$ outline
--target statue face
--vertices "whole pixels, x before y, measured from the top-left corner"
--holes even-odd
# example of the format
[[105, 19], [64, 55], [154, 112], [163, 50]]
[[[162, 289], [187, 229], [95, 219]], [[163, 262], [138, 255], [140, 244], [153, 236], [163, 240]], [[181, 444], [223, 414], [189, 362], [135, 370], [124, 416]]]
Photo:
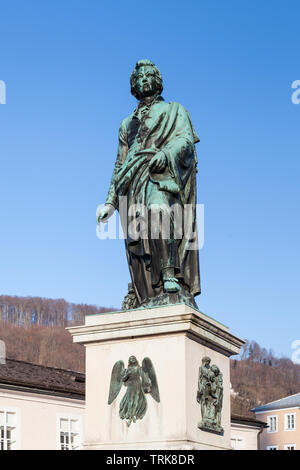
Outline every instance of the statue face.
[[136, 74], [136, 92], [140, 99], [145, 97], [154, 95], [156, 91], [156, 87], [155, 72], [152, 66], [141, 66], [138, 70]]
[[204, 358], [203, 358], [202, 362], [204, 366], [205, 367], [209, 369], [210, 367], [210, 362], [211, 362], [210, 358], [206, 357]]
[[135, 365], [137, 364], [137, 360], [135, 356], [130, 356], [129, 359], [128, 364], [131, 365]]

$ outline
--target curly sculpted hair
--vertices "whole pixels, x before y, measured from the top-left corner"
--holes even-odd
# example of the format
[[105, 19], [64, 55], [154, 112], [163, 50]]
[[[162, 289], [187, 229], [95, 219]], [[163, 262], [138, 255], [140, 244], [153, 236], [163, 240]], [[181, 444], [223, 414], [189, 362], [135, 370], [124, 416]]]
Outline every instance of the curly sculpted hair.
[[159, 70], [153, 62], [147, 59], [144, 59], [137, 62], [135, 68], [132, 73], [130, 77], [131, 94], [136, 98], [139, 99], [138, 92], [137, 94], [136, 87], [136, 76], [139, 68], [143, 66], [149, 66], [153, 67], [155, 74], [155, 78], [157, 90], [157, 94], [161, 94], [163, 90], [163, 83], [161, 74]]

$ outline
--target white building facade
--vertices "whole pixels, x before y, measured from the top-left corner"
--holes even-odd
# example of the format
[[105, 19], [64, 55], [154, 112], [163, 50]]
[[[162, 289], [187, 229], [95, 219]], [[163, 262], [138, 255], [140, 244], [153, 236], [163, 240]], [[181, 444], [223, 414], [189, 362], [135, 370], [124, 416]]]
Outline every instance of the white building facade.
[[[84, 395], [84, 378], [83, 374], [35, 365], [20, 361], [9, 361], [4, 365], [0, 363], [0, 450], [73, 450], [80, 449], [83, 441], [84, 412], [85, 408]], [[80, 380], [76, 384], [76, 378]]]

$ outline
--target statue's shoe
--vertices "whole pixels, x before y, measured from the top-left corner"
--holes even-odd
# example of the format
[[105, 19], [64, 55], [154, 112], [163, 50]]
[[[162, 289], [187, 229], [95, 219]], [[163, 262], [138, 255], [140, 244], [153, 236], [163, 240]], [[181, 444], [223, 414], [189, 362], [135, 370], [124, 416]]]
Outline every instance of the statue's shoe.
[[178, 292], [180, 289], [180, 287], [177, 279], [175, 278], [166, 278], [168, 279], [164, 279], [164, 288], [165, 292], [171, 293]]

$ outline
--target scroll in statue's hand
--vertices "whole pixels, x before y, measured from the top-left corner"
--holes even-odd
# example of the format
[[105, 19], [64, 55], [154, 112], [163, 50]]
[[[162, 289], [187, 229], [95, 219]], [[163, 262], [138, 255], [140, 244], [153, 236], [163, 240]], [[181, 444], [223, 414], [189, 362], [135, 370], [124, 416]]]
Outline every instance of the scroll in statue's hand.
[[154, 173], [158, 173], [163, 172], [165, 168], [167, 163], [167, 159], [163, 151], [159, 151], [150, 161], [149, 165], [150, 169], [150, 171]]
[[107, 222], [110, 217], [114, 212], [115, 211], [115, 207], [113, 205], [109, 204], [105, 204], [105, 205], [100, 212], [97, 219], [97, 223], [100, 224], [100, 222], [105, 223]]

